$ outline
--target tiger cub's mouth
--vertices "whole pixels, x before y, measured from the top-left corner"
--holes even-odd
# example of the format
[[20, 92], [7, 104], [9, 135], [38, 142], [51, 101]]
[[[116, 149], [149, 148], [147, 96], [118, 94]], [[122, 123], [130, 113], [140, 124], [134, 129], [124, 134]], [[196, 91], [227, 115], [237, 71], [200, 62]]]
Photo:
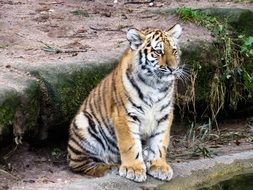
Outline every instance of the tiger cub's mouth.
[[161, 78], [164, 77], [171, 75], [173, 75], [177, 77], [177, 78], [184, 79], [184, 80], [189, 78], [190, 73], [189, 69], [186, 65], [182, 65], [175, 68], [173, 68], [166, 66], [161, 66], [157, 69], [156, 69], [155, 73], [157, 77]]
[[176, 69], [168, 67], [169, 66], [160, 66], [159, 69], [159, 71], [166, 73], [171, 73], [172, 75], [173, 71], [177, 70]]
[[165, 66], [161, 66], [155, 70], [155, 73], [158, 78], [160, 78], [165, 77], [170, 75], [174, 75], [174, 73], [177, 69], [178, 68], [174, 69], [176, 68], [172, 68]]

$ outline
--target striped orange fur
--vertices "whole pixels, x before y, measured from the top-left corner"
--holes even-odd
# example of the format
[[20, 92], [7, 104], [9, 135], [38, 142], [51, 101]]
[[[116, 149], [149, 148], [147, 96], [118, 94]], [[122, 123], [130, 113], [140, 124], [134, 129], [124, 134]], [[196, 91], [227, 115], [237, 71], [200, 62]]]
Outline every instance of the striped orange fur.
[[180, 25], [176, 25], [167, 31], [155, 30], [149, 30], [139, 31], [135, 29], [130, 29], [127, 34], [127, 38], [130, 43], [130, 47], [125, 52], [115, 70], [103, 80], [91, 91], [90, 95], [86, 98], [72, 122], [70, 128], [70, 132], [68, 146], [68, 159], [69, 165], [73, 171], [80, 172], [87, 175], [98, 176], [102, 176], [111, 171], [117, 171], [119, 175], [138, 182], [145, 181], [147, 174], [162, 180], [171, 180], [173, 173], [172, 169], [166, 161], [166, 157], [173, 117], [173, 111], [175, 80], [183, 71], [179, 65], [179, 60], [177, 40], [180, 36], [182, 30]]

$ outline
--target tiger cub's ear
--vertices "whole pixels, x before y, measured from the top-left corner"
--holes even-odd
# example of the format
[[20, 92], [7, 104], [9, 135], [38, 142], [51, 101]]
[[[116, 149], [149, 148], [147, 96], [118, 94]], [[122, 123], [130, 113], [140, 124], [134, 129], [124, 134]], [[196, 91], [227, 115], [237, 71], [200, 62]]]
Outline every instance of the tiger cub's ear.
[[178, 24], [177, 24], [172, 27], [167, 31], [167, 35], [172, 37], [176, 39], [179, 39], [180, 35], [181, 37], [182, 31], [182, 27]]
[[145, 38], [145, 35], [141, 33], [141, 32], [136, 29], [130, 29], [129, 31], [128, 29], [127, 35], [127, 39], [130, 43], [130, 48], [133, 50], [137, 50], [138, 48], [143, 42]]

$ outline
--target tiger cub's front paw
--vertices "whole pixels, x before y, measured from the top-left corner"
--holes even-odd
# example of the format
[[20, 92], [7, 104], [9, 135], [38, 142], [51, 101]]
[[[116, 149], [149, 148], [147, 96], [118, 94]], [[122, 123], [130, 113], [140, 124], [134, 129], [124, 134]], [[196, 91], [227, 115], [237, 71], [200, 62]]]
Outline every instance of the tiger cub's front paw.
[[164, 161], [159, 161], [161, 162], [156, 162], [152, 163], [150, 167], [148, 169], [148, 174], [154, 177], [155, 178], [166, 181], [172, 180], [171, 179], [173, 175], [173, 171], [169, 164], [168, 164]]
[[128, 165], [130, 166], [121, 165], [119, 171], [119, 175], [123, 177], [125, 177], [132, 180], [137, 182], [141, 182], [145, 181], [147, 177], [146, 174], [146, 168], [144, 164], [138, 164], [133, 165]]

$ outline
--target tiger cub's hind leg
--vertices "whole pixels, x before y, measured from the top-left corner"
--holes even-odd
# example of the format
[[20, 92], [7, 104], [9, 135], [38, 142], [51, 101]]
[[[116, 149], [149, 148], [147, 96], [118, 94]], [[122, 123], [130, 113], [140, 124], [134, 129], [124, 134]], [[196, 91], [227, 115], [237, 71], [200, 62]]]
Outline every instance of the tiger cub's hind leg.
[[90, 116], [83, 113], [79, 113], [73, 121], [70, 127], [70, 136], [68, 144], [68, 160], [70, 168], [74, 171], [80, 173], [87, 175], [93, 176], [100, 177], [112, 172], [118, 172], [118, 165], [113, 163], [107, 163], [104, 161], [109, 159], [102, 156], [104, 150], [99, 141], [99, 137], [90, 136], [89, 133], [90, 128], [95, 126], [90, 126], [92, 122]]

